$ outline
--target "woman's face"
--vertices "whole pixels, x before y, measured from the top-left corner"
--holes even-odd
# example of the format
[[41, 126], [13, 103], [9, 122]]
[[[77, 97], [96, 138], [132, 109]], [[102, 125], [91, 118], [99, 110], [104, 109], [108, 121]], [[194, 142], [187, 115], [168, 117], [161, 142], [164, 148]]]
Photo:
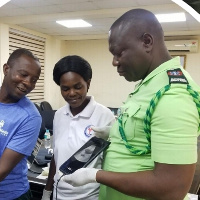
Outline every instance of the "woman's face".
[[90, 83], [91, 80], [88, 80], [87, 82], [78, 74], [74, 72], [67, 72], [62, 75], [60, 79], [60, 85], [61, 93], [66, 102], [68, 102], [71, 108], [76, 108], [81, 107], [81, 105], [85, 102], [88, 89], [89, 89]]

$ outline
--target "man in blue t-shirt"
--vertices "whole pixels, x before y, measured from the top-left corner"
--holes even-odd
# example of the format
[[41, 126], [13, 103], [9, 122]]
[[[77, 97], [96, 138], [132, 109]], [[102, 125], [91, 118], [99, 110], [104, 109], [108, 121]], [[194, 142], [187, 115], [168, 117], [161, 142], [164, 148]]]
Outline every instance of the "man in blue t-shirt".
[[10, 56], [6, 64], [3, 65], [3, 69], [4, 77], [2, 85], [0, 89], [0, 200], [27, 199], [31, 199], [31, 193], [29, 189], [29, 184], [27, 176], [27, 157], [30, 156], [33, 149], [36, 143], [41, 125], [41, 117], [35, 106], [26, 96], [29, 93], [35, 88], [36, 83], [39, 78], [41, 70], [41, 66], [39, 60], [28, 49], [21, 48], [14, 51]]

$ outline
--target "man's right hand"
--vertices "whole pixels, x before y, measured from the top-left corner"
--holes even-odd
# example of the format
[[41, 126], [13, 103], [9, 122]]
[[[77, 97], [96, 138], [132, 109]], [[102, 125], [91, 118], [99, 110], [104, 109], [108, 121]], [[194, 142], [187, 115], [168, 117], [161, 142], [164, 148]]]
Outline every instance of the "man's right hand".
[[43, 191], [43, 195], [41, 200], [50, 200], [50, 198], [52, 191], [48, 191], [44, 189]]
[[97, 172], [101, 169], [89, 168], [81, 168], [77, 170], [71, 174], [66, 175], [61, 178], [61, 180], [75, 187], [82, 186], [89, 183], [96, 183], [96, 176]]

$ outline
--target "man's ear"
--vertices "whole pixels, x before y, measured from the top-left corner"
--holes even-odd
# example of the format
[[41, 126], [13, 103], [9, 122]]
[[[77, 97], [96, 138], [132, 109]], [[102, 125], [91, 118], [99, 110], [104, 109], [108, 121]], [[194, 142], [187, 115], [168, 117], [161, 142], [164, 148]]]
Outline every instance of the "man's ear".
[[7, 64], [4, 64], [3, 67], [3, 72], [5, 76], [6, 76], [10, 68], [11, 67]]
[[148, 33], [144, 33], [142, 37], [142, 38], [144, 45], [145, 48], [147, 53], [149, 53], [152, 49], [154, 41], [153, 36], [152, 35]]
[[90, 78], [87, 82], [87, 92], [89, 90], [90, 86], [91, 79]]

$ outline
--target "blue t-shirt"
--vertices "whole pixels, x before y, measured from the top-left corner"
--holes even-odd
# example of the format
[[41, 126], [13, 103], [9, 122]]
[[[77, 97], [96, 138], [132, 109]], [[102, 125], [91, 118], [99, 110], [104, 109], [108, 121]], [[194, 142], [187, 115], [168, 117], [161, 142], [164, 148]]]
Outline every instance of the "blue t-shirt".
[[12, 200], [18, 197], [27, 192], [29, 188], [29, 184], [27, 176], [27, 156], [30, 156], [33, 149], [36, 143], [38, 136], [41, 124], [41, 117], [38, 111], [33, 103], [26, 97], [24, 97], [16, 103], [12, 103], [8, 104], [0, 103], [0, 159], [6, 147], [21, 154], [26, 155], [14, 168], [3, 181], [0, 182], [0, 200]]

